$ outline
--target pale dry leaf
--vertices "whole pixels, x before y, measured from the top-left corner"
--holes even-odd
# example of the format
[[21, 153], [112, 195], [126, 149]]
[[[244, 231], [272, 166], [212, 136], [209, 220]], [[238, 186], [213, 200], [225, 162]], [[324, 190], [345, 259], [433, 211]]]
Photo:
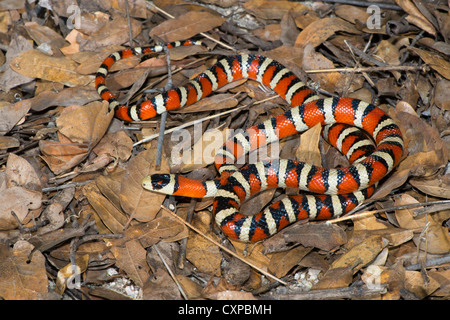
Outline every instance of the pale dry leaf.
[[49, 56], [36, 49], [32, 49], [21, 53], [12, 60], [10, 64], [13, 70], [18, 73], [31, 78], [37, 78], [45, 80], [63, 83], [65, 85], [70, 87], [81, 86], [85, 86], [94, 80], [94, 75], [81, 75], [76, 72], [77, 63], [67, 57], [55, 57]]
[[0, 244], [0, 297], [7, 300], [36, 300], [43, 297], [48, 291], [48, 281], [45, 266], [45, 258], [40, 251], [36, 251], [30, 256], [34, 247], [28, 242], [20, 240], [14, 244], [14, 246], [11, 250], [7, 245]]

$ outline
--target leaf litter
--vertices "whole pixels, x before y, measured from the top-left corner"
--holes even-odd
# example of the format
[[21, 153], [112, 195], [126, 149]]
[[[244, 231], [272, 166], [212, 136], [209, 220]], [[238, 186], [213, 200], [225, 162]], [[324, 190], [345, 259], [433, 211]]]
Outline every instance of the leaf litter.
[[[362, 6], [324, 2], [305, 3], [286, 1], [250, 0], [243, 3], [236, 1], [92, 1], [90, 7], [83, 3], [78, 17], [67, 11], [71, 0], [48, 3], [44, 9], [35, 3], [0, 4], [0, 298], [9, 299], [373, 299], [382, 300], [449, 299], [450, 295], [450, 214], [449, 125], [450, 121], [449, 90], [450, 23], [448, 2], [438, 1], [432, 4], [408, 0], [396, 1], [378, 17]], [[159, 131], [159, 117], [145, 122], [125, 123], [114, 118], [97, 94], [93, 82], [97, 68], [108, 54], [126, 47], [189, 39], [202, 40], [209, 48], [182, 47], [171, 50], [170, 66], [164, 57], [153, 55], [142, 62], [136, 56], [114, 64], [106, 83], [125, 103], [141, 99], [148, 89], [163, 88], [169, 80], [177, 87], [215, 63], [221, 55], [256, 51], [281, 62], [325, 96], [344, 95], [372, 102], [387, 111], [399, 124], [407, 143], [407, 154], [394, 172], [381, 183], [375, 195], [351, 216], [327, 222], [298, 222], [261, 243], [247, 245], [225, 239], [214, 225], [210, 199], [198, 200], [160, 196], [141, 189], [141, 178], [157, 172], [180, 172], [195, 179], [211, 179], [217, 175], [210, 160], [179, 165], [171, 156], [178, 127], [184, 126], [192, 135], [183, 150], [197, 151], [184, 158], [197, 161], [199, 153], [218, 149], [220, 142], [202, 143], [194, 133], [200, 129], [200, 136], [227, 136], [227, 131], [245, 128], [265, 120], [289, 108], [286, 103], [252, 81], [240, 81], [191, 106], [168, 114], [161, 167], [155, 166], [157, 140], [141, 143], [142, 138]], [[320, 137], [320, 128], [314, 128], [305, 134], [280, 141], [281, 157], [323, 164], [330, 167], [345, 166], [347, 161]], [[245, 214], [251, 214], [284, 195], [279, 189], [257, 195], [241, 208]], [[203, 120], [201, 127], [185, 126]], [[166, 78], [167, 68], [172, 68], [172, 78]], [[177, 217], [160, 205], [177, 212]]]

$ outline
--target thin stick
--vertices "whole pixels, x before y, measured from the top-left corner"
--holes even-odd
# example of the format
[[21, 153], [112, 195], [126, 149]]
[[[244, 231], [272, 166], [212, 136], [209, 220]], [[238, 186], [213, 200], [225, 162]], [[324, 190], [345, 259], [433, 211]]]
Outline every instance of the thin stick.
[[[166, 134], [188, 127], [197, 123], [212, 119], [224, 115], [235, 112], [248, 107], [251, 105], [249, 103], [248, 105], [242, 106], [220, 113], [191, 121], [179, 126], [164, 131], [164, 134]], [[160, 133], [157, 133], [146, 137], [139, 141], [134, 144], [133, 143], [133, 147], [150, 141], [158, 137]], [[260, 104], [267, 101], [275, 99], [279, 97], [280, 96], [276, 95], [259, 101], [252, 104], [255, 105]]]
[[312, 73], [333, 72], [366, 72], [389, 71], [413, 71], [420, 70], [424, 72], [426, 71], [426, 66], [424, 65], [422, 66], [391, 66], [373, 67], [369, 67], [347, 68], [335, 68], [323, 69], [305, 70], [306, 73]]
[[[236, 49], [224, 43], [219, 40], [215, 39], [209, 35], [205, 33], [201, 32], [200, 35], [226, 48], [227, 49], [234, 51], [238, 51]], [[172, 19], [175, 19], [175, 17], [170, 14], [162, 9], [153, 4], [147, 3], [150, 7], [150, 5], [158, 11], [162, 13], [168, 17]]]
[[263, 274], [267, 277], [279, 282], [284, 285], [287, 285], [287, 283], [267, 272], [258, 267], [252, 263], [242, 258], [238, 255], [232, 251], [225, 247], [220, 244], [213, 239], [206, 235], [189, 223], [164, 206], [161, 206], [162, 209], [170, 214], [178, 220], [199, 234], [212, 243], [217, 246], [224, 251], [238, 259], [247, 264], [259, 272]]
[[[372, 6], [376, 6], [383, 9], [396, 10], [400, 11], [404, 9], [394, 4], [388, 3], [371, 2], [367, 1], [355, 0], [321, 0], [322, 2], [337, 3], [347, 4], [357, 6], [367, 7]], [[295, 1], [298, 2], [303, 2], [301, 1]]]
[[420, 203], [416, 203], [392, 207], [369, 211], [367, 211], [352, 215], [338, 218], [326, 221], [326, 223], [336, 223], [341, 221], [350, 220], [367, 216], [388, 211], [407, 209], [411, 208], [420, 207], [425, 207], [434, 205], [438, 205], [448, 203], [450, 202], [450, 200], [441, 200], [443, 201], [428, 202]]
[[168, 272], [174, 281], [178, 288], [181, 294], [185, 300], [188, 300], [188, 298], [185, 293], [181, 286], [176, 277], [167, 263], [161, 254], [156, 244], [152, 246], [153, 247], [157, 253], [159, 257], [163, 263]]

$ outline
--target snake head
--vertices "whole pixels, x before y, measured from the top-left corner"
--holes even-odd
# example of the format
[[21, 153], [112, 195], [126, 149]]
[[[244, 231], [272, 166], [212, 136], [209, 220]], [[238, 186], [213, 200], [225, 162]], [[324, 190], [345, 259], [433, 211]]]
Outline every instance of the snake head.
[[173, 192], [173, 187], [168, 190], [164, 190], [168, 188], [166, 187], [170, 187], [172, 186], [171, 182], [173, 182], [172, 175], [168, 174], [153, 174], [155, 175], [148, 176], [143, 179], [142, 184], [143, 188], [150, 191], [155, 191], [163, 193], [170, 192], [168, 193]]

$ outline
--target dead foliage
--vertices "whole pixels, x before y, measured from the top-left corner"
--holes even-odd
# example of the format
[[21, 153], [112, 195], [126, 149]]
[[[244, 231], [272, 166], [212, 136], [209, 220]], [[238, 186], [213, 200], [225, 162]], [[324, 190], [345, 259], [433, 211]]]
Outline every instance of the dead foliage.
[[[450, 19], [448, 1], [398, 0], [386, 8], [320, 2], [211, 0], [105, 1], [13, 1], [0, 1], [0, 297], [6, 299], [175, 299], [333, 299], [448, 299], [450, 295], [449, 251], [450, 177], [448, 151], [450, 144]], [[324, 95], [352, 96], [379, 105], [399, 123], [407, 143], [407, 155], [393, 173], [381, 183], [376, 194], [351, 217], [329, 223], [299, 222], [263, 242], [250, 245], [224, 239], [211, 217], [211, 199], [170, 198], [145, 191], [140, 184], [143, 177], [158, 172], [180, 172], [190, 177], [211, 179], [217, 175], [209, 158], [176, 166], [170, 156], [177, 142], [176, 130], [165, 135], [161, 167], [155, 166], [157, 138], [141, 144], [141, 138], [158, 134], [160, 117], [141, 123], [125, 123], [114, 118], [94, 88], [95, 72], [107, 55], [123, 48], [192, 38], [202, 40], [208, 48], [182, 47], [171, 50], [172, 86], [180, 86], [227, 54], [249, 52], [262, 54], [282, 62]], [[283, 100], [251, 80], [234, 83], [194, 105], [168, 114], [166, 130], [185, 125], [192, 138], [185, 142], [192, 159], [205, 152], [213, 153], [222, 144], [212, 139], [198, 139], [216, 133], [225, 138], [228, 130], [250, 127], [289, 108]], [[164, 55], [153, 55], [144, 61], [134, 57], [115, 63], [106, 82], [122, 101], [131, 103], [145, 94], [144, 89], [163, 88], [167, 82], [167, 64]], [[281, 157], [320, 163], [332, 168], [347, 162], [320, 137], [320, 128], [280, 142]], [[252, 214], [283, 194], [281, 190], [270, 190], [254, 197], [242, 210]], [[164, 205], [176, 211], [181, 220], [160, 206]]]

